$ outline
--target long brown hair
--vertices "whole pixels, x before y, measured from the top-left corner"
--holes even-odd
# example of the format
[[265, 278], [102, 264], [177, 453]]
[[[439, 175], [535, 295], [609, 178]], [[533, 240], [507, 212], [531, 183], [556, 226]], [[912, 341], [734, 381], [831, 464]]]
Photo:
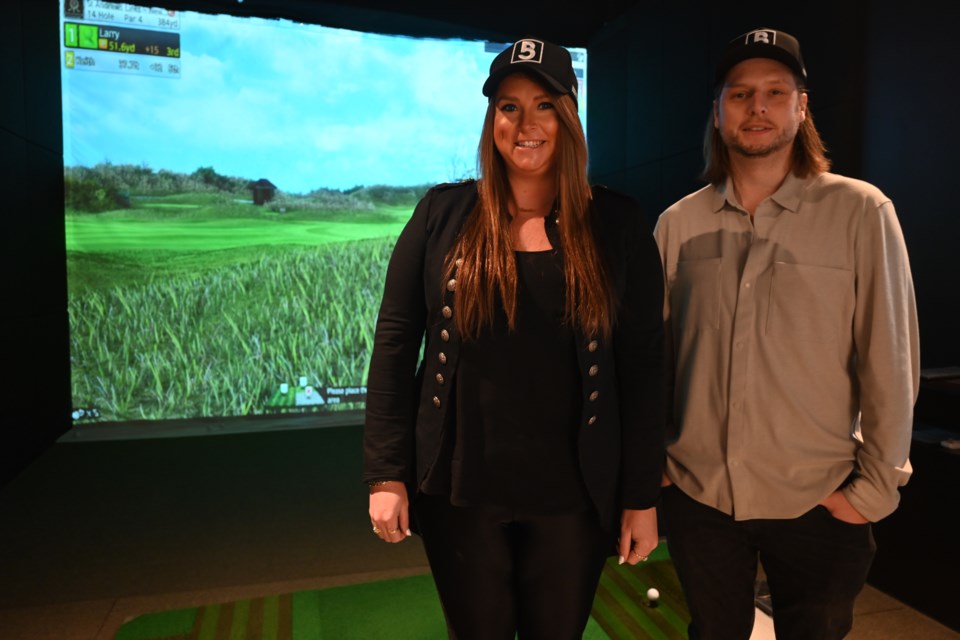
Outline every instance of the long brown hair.
[[[465, 339], [474, 339], [493, 322], [495, 295], [500, 294], [510, 330], [515, 329], [517, 276], [507, 205], [510, 191], [505, 162], [495, 146], [493, 128], [496, 111], [495, 101], [491, 100], [488, 106], [479, 144], [478, 163], [478, 203], [468, 219], [458, 240], [447, 256], [446, 267], [447, 278], [456, 277], [455, 323]], [[564, 260], [566, 295], [565, 318], [589, 337], [599, 333], [608, 335], [613, 324], [615, 312], [611, 288], [604, 271], [591, 226], [590, 217], [592, 195], [587, 176], [587, 146], [575, 103], [569, 95], [555, 96], [554, 103], [559, 122], [554, 168], [558, 190], [556, 203], [558, 223]]]
[[[826, 148], [814, 124], [813, 116], [808, 102], [804, 120], [800, 123], [796, 136], [793, 142], [792, 165], [791, 169], [796, 176], [803, 178], [828, 171], [832, 163], [826, 156]], [[705, 166], [700, 178], [718, 187], [725, 182], [730, 172], [729, 150], [723, 141], [718, 128], [714, 124], [714, 116], [711, 109], [706, 125], [703, 150]], [[799, 92], [806, 93], [800, 79], [796, 77]], [[715, 100], [719, 99], [721, 88], [716, 91]]]

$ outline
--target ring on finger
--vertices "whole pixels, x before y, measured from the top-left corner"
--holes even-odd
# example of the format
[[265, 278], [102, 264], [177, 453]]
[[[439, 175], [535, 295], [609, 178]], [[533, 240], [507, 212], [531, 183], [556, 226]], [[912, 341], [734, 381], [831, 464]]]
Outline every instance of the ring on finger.
[[372, 529], [373, 532], [378, 535], [381, 533], [381, 529], [375, 525], [374, 525]]

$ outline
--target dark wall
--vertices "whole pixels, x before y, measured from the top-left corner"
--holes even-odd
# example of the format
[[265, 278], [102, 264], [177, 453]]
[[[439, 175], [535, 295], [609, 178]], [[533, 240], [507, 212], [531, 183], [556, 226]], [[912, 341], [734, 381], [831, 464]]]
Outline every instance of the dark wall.
[[[865, 71], [865, 90], [863, 168], [865, 178], [880, 185], [896, 205], [910, 254], [919, 310], [923, 367], [954, 366], [960, 364], [960, 343], [955, 313], [960, 306], [960, 266], [957, 262], [960, 221], [956, 191], [960, 129], [956, 122], [960, 86], [956, 83], [960, 52], [955, 27], [960, 8], [934, 8], [930, 1], [911, 2], [908, 9], [877, 1], [869, 15], [869, 56]], [[910, 456], [915, 473], [901, 492], [901, 504], [897, 511], [874, 527], [879, 551], [870, 575], [870, 583], [960, 632], [960, 611], [956, 604], [956, 576], [960, 570], [960, 560], [956, 553], [956, 529], [946, 524], [944, 505], [956, 504], [955, 489], [960, 483], [960, 457], [935, 443], [915, 439]], [[960, 431], [960, 387], [931, 383], [921, 387], [916, 416], [920, 422]]]
[[696, 177], [701, 165], [700, 136], [710, 103], [709, 80], [710, 25], [707, 19], [689, 20], [681, 7], [674, 13], [652, 13], [637, 9], [607, 27], [592, 42], [588, 50], [588, 130], [591, 180], [636, 196], [649, 214], [651, 226], [659, 212], [681, 196], [699, 187]]
[[66, 276], [63, 219], [63, 174], [58, 41], [56, 2], [17, 0], [4, 4], [5, 35], [0, 42], [3, 63], [0, 67], [0, 85], [3, 89], [0, 105], [0, 172], [3, 218], [0, 287], [0, 329], [3, 381], [0, 385], [0, 412], [3, 432], [0, 436], [0, 487], [11, 479], [69, 428], [69, 355], [66, 310]]
[[960, 265], [957, 246], [960, 241], [960, 214], [956, 188], [960, 137], [957, 108], [960, 92], [957, 76], [960, 63], [960, 42], [955, 32], [960, 6], [934, 7], [930, 0], [918, 0], [905, 7], [895, 2], [876, 2], [869, 15], [869, 56], [866, 68], [863, 161], [863, 176], [879, 185], [895, 202], [909, 249], [919, 308], [922, 362], [924, 367], [960, 366], [960, 342], [956, 312], [960, 307]]

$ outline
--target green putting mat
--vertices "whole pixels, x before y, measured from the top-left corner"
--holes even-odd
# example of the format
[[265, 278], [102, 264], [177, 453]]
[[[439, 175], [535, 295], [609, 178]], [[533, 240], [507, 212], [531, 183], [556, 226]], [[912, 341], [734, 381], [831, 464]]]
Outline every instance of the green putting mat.
[[[434, 584], [429, 574], [318, 590], [311, 590], [173, 611], [141, 615], [123, 625], [115, 636], [115, 640], [440, 640], [446, 639], [446, 628]], [[588, 640], [684, 639], [689, 617], [672, 563], [662, 544], [648, 562], [636, 566], [618, 565], [615, 558], [610, 559], [604, 568], [591, 616], [583, 637]], [[659, 589], [660, 597], [656, 606], [649, 605], [645, 594], [650, 586]]]

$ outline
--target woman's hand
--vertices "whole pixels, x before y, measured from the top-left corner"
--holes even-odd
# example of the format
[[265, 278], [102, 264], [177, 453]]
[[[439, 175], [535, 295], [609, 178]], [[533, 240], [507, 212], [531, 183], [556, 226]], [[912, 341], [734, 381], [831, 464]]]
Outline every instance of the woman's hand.
[[369, 514], [374, 533], [384, 541], [393, 543], [400, 542], [412, 535], [409, 526], [409, 503], [406, 488], [403, 482], [397, 481], [391, 481], [370, 487]]
[[649, 556], [659, 544], [656, 510], [655, 508], [641, 510], [625, 509], [622, 514], [619, 547], [619, 564], [626, 562], [632, 565], [647, 560]]

